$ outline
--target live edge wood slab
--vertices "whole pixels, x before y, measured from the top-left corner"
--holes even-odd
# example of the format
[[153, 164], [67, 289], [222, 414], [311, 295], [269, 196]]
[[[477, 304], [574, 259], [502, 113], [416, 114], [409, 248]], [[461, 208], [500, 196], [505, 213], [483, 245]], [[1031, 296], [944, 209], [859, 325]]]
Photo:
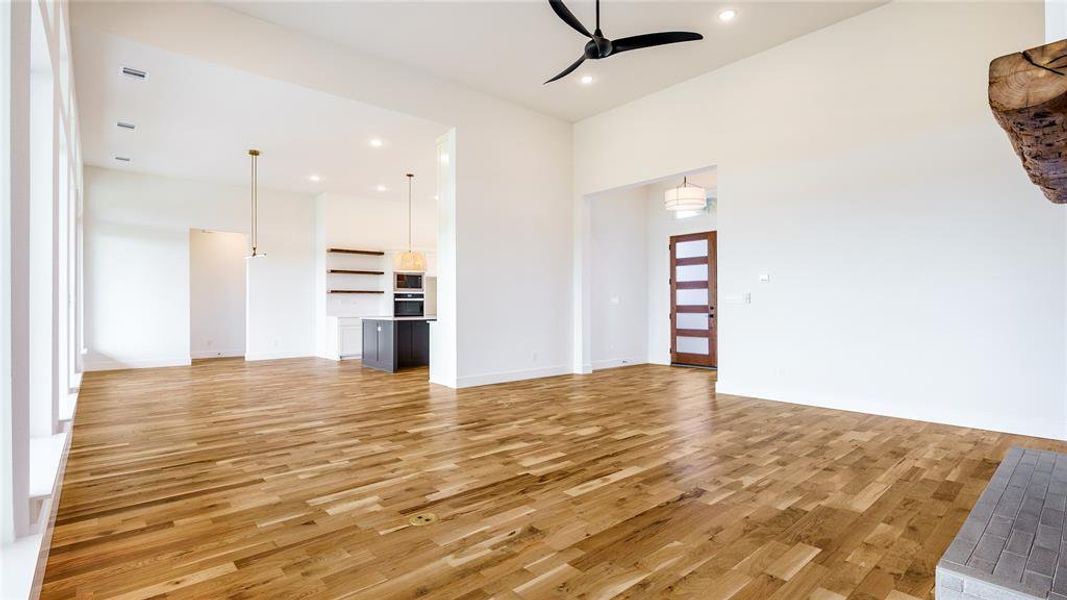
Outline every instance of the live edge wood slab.
[[1067, 116], [1067, 40], [1063, 40], [998, 58], [991, 62], [989, 70], [989, 102], [996, 120], [1007, 133], [1012, 144], [1032, 182], [1041, 188], [1047, 198], [1057, 204], [1067, 203], [1067, 128], [1064, 121]]

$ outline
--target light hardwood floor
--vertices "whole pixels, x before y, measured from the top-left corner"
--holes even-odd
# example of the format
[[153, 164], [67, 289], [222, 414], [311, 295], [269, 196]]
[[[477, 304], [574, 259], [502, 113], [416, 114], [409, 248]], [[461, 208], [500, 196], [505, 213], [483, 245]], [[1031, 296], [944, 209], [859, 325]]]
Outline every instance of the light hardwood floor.
[[[967, 429], [714, 394], [711, 371], [642, 366], [457, 391], [428, 385], [424, 369], [392, 375], [361, 369], [358, 363], [303, 359], [246, 364], [239, 360], [206, 361], [191, 367], [88, 374], [84, 381], [44, 586], [43, 598], [366, 598], [550, 598], [841, 599], [903, 600], [932, 597], [934, 566], [1009, 445], [1064, 449], [1060, 443]], [[435, 524], [415, 528], [408, 519], [430, 511], [440, 518]]]

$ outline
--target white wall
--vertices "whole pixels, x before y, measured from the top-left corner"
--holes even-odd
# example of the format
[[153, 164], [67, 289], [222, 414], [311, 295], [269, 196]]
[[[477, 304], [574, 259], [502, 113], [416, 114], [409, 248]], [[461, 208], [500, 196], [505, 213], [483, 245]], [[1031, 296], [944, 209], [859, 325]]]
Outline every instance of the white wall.
[[1049, 43], [1067, 38], [1067, 1], [1061, 0], [1045, 0], [1044, 4], [1045, 8], [1045, 43]]
[[646, 362], [648, 353], [648, 270], [646, 222], [647, 192], [642, 186], [601, 194], [590, 198], [592, 279], [591, 298], [592, 368], [599, 369]]
[[[248, 187], [197, 182], [90, 167], [85, 169], [86, 235], [85, 255], [87, 367], [93, 369], [175, 365], [188, 364], [190, 357], [189, 229], [204, 229], [234, 232], [249, 231]], [[260, 251], [268, 255], [248, 262], [246, 358], [250, 360], [313, 355], [315, 346], [314, 313], [314, 201], [312, 196], [261, 189], [259, 217]]]
[[191, 230], [189, 234], [190, 350], [191, 358], [207, 358], [244, 355], [246, 334], [245, 328], [246, 288], [246, 256], [248, 252], [248, 242], [245, 234], [204, 230]]
[[[576, 124], [575, 133], [576, 191], [586, 194], [714, 164], [718, 165], [719, 299], [751, 291], [751, 305], [720, 302], [720, 392], [1060, 438], [1067, 437], [1065, 390], [1065, 214], [1030, 185], [1004, 134], [991, 118], [986, 98], [988, 62], [995, 57], [1042, 43], [1044, 7], [1035, 3], [892, 3]], [[766, 285], [756, 280], [764, 271], [772, 277]]]
[[[207, 3], [132, 3], [78, 3], [74, 9], [75, 25], [100, 29], [141, 42], [402, 112], [455, 127], [455, 197], [449, 217], [438, 222], [447, 235], [439, 236], [442, 280], [439, 292], [439, 332], [462, 327], [460, 335], [439, 336], [436, 347], [455, 353], [455, 377], [446, 368], [439, 383], [462, 386], [569, 372], [571, 357], [572, 184], [571, 124], [408, 68], [376, 59]], [[522, 272], [507, 287], [499, 284], [500, 273]], [[455, 286], [444, 281], [454, 273]]]
[[[0, 252], [0, 547], [9, 544], [16, 538], [16, 511], [14, 505], [16, 501], [16, 467], [14, 459], [15, 440], [18, 436], [13, 427], [15, 421], [12, 401], [11, 342], [11, 295], [12, 267], [11, 252]], [[0, 209], [0, 248], [11, 248], [12, 170], [12, 127], [2, 127], [0, 131]], [[0, 44], [0, 122], [11, 123], [12, 109], [12, 43]], [[0, 39], [12, 40], [12, 11], [0, 6]], [[25, 520], [25, 515], [20, 515], [20, 520]], [[24, 472], [21, 479], [25, 481]]]
[[55, 433], [57, 421], [57, 385], [52, 358], [54, 339], [53, 307], [54, 281], [51, 275], [56, 257], [53, 252], [56, 232], [54, 226], [57, 195], [56, 184], [56, 130], [55, 81], [47, 36], [48, 26], [40, 11], [34, 11], [31, 34], [30, 115], [30, 184], [31, 190], [29, 234], [30, 245], [29, 324], [33, 333], [30, 337], [30, 431], [32, 436], [43, 437]]

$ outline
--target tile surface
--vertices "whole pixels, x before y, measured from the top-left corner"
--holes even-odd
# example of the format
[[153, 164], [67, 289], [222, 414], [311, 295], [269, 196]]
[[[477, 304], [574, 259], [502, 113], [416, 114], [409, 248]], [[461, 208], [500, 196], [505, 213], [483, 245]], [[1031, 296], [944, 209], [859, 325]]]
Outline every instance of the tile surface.
[[1051, 451], [1016, 447], [1009, 450], [987, 485], [938, 565], [937, 598], [973, 598], [996, 600], [1056, 599], [1067, 592], [1067, 532], [1064, 528], [1064, 507], [1067, 500], [1067, 454]]

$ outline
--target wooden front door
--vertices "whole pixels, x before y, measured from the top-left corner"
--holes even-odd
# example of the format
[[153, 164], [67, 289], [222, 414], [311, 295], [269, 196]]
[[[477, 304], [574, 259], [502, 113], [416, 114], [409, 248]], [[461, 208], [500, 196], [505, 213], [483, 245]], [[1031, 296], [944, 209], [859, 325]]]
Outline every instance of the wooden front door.
[[717, 340], [716, 309], [717, 303], [716, 232], [707, 232], [674, 236], [670, 237], [671, 357], [672, 364], [692, 365], [712, 367], [717, 366]]

